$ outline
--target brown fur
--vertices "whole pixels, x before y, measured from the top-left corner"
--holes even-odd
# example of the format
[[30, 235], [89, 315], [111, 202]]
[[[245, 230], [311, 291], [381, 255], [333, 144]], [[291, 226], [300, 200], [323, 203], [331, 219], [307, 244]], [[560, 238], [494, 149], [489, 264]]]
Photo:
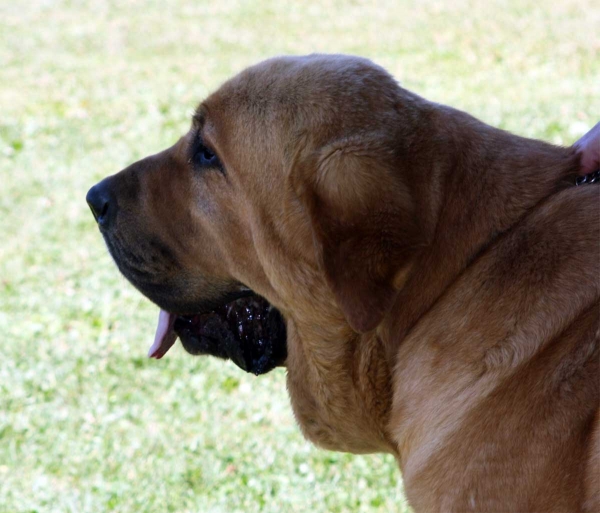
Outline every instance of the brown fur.
[[[337, 56], [272, 59], [245, 71], [224, 85], [200, 105], [191, 131], [174, 146], [109, 178], [121, 210], [109, 241], [118, 264], [131, 281], [159, 305], [174, 311], [217, 302], [242, 283], [266, 298], [284, 314], [288, 327], [288, 387], [294, 412], [305, 437], [326, 448], [361, 453], [381, 451], [395, 454], [402, 468], [407, 496], [415, 511], [600, 511], [600, 466], [599, 273], [600, 252], [599, 189], [596, 185], [572, 187], [567, 179], [579, 169], [575, 151], [516, 136], [483, 124], [462, 112], [427, 101], [399, 87], [384, 70], [363, 59]], [[194, 169], [189, 153], [197, 130], [219, 157], [225, 171]]]

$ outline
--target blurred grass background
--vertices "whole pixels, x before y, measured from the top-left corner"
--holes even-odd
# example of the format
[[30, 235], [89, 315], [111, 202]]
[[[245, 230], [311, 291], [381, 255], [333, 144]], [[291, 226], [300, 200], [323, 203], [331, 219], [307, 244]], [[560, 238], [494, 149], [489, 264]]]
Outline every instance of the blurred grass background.
[[146, 359], [158, 311], [121, 278], [109, 257], [83, 198], [91, 185], [135, 160], [172, 144], [187, 128], [191, 112], [199, 100], [239, 69], [273, 55], [333, 51], [367, 56], [389, 69], [406, 87], [430, 99], [462, 108], [494, 125], [559, 144], [571, 144], [600, 118], [600, 9], [596, 0], [527, 0], [378, 2], [329, 0], [290, 3], [269, 0], [173, 1], [0, 1], [0, 498], [0, 512], [290, 512], [407, 512], [400, 475], [391, 456], [354, 456], [317, 450], [303, 440], [289, 408], [283, 369], [259, 378], [247, 376], [231, 364], [187, 355], [178, 347], [159, 362]]

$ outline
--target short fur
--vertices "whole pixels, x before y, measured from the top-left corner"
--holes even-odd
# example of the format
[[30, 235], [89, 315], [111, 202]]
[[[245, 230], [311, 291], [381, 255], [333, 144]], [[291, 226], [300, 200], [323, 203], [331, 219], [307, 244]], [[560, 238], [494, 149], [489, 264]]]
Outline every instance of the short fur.
[[[122, 272], [158, 305], [175, 312], [195, 311], [223, 301], [243, 284], [262, 295], [284, 314], [288, 330], [287, 383], [294, 413], [306, 438], [327, 449], [362, 453], [382, 451], [394, 454], [402, 469], [407, 497], [415, 512], [514, 511], [600, 511], [600, 378], [599, 359], [600, 237], [598, 185], [571, 186], [580, 161], [574, 150], [512, 135], [487, 125], [462, 112], [425, 100], [402, 88], [380, 67], [356, 57], [316, 55], [270, 59], [235, 76], [201, 104], [189, 133], [168, 150], [137, 163], [107, 180], [120, 211], [104, 236]], [[191, 157], [198, 137], [218, 155], [223, 169], [197, 170]]]

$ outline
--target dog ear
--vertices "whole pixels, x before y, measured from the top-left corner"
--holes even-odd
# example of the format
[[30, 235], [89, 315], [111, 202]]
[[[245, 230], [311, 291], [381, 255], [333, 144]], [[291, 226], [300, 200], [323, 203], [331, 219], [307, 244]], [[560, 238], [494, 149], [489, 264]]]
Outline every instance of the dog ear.
[[329, 145], [306, 159], [292, 171], [292, 187], [309, 214], [318, 259], [331, 289], [350, 326], [357, 332], [366, 332], [376, 328], [393, 302], [410, 265], [418, 237], [413, 207], [409, 190], [399, 177], [399, 170], [394, 168], [393, 153], [363, 140], [358, 142], [345, 140]]

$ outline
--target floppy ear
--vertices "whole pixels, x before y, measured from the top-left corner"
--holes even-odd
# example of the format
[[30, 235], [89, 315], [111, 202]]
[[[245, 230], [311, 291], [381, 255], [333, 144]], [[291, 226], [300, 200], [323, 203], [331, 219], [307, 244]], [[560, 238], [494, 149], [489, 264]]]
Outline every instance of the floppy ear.
[[418, 238], [413, 206], [408, 187], [401, 181], [399, 169], [394, 168], [393, 153], [377, 146], [377, 142], [351, 141], [346, 139], [329, 145], [307, 158], [292, 171], [292, 186], [309, 214], [318, 258], [330, 287], [350, 326], [357, 332], [367, 332], [378, 326], [396, 296], [403, 276], [407, 274]]

